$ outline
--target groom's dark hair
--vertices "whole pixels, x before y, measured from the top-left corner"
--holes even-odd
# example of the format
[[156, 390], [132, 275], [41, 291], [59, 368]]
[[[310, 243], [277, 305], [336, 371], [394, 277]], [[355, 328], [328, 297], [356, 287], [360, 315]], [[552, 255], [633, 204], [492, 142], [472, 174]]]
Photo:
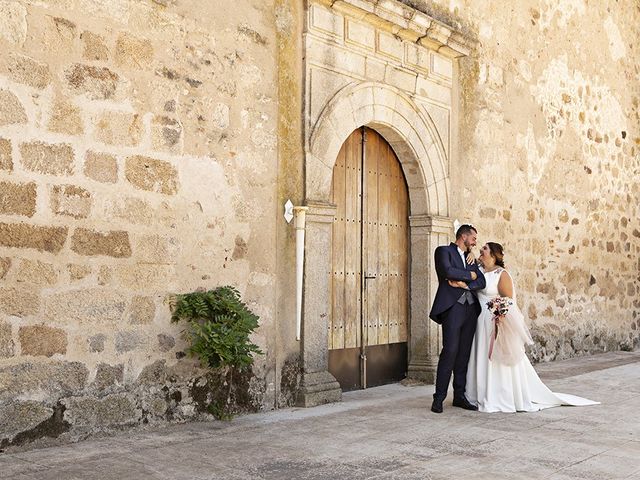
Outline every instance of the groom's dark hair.
[[462, 237], [462, 235], [468, 234], [472, 232], [472, 231], [476, 233], [477, 235], [477, 229], [471, 225], [467, 224], [462, 224], [458, 229], [456, 233], [456, 240]]

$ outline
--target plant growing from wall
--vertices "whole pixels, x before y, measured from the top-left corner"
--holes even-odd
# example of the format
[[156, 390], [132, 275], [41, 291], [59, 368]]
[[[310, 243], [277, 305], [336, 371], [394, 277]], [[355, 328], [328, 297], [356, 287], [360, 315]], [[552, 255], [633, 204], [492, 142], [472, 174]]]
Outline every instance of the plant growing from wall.
[[222, 419], [230, 419], [231, 399], [234, 372], [244, 372], [250, 369], [255, 355], [263, 354], [258, 346], [250, 341], [250, 336], [258, 326], [259, 317], [249, 310], [241, 300], [239, 292], [231, 286], [224, 286], [208, 291], [200, 291], [175, 295], [170, 301], [172, 323], [184, 321], [188, 324], [183, 333], [189, 344], [187, 351], [190, 355], [198, 357], [202, 366], [222, 375], [228, 388], [225, 401], [216, 400], [210, 403], [208, 409], [216, 417]]

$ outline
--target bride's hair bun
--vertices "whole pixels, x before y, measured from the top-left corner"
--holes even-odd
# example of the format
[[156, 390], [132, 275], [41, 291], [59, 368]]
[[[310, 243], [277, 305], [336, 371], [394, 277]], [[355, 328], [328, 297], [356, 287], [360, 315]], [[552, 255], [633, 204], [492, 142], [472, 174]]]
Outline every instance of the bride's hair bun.
[[496, 264], [500, 267], [505, 268], [504, 259], [504, 249], [501, 244], [494, 242], [487, 242], [491, 255], [495, 258]]

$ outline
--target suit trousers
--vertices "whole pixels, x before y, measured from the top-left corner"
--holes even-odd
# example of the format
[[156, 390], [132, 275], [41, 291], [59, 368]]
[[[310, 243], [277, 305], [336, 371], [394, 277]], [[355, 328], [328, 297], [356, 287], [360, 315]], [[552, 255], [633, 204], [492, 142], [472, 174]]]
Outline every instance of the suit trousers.
[[477, 311], [478, 305], [466, 303], [462, 304], [456, 303], [443, 315], [442, 330], [443, 347], [438, 362], [434, 400], [443, 401], [446, 397], [451, 377], [453, 372], [453, 379], [454, 399], [465, 399], [466, 377], [471, 348], [477, 324], [478, 315]]

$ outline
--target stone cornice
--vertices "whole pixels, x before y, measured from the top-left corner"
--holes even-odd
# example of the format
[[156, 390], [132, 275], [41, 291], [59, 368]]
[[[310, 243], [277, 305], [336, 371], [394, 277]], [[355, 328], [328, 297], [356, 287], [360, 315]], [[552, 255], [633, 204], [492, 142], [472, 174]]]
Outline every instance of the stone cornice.
[[423, 229], [425, 233], [438, 233], [450, 235], [453, 229], [453, 224], [451, 218], [447, 217], [432, 215], [411, 215], [409, 218], [411, 229]]
[[407, 41], [411, 41], [449, 57], [455, 58], [469, 55], [475, 47], [475, 41], [462, 34], [462, 33], [430, 16], [396, 0], [312, 0], [312, 2], [324, 5], [336, 11], [351, 17], [365, 21], [391, 33]]

